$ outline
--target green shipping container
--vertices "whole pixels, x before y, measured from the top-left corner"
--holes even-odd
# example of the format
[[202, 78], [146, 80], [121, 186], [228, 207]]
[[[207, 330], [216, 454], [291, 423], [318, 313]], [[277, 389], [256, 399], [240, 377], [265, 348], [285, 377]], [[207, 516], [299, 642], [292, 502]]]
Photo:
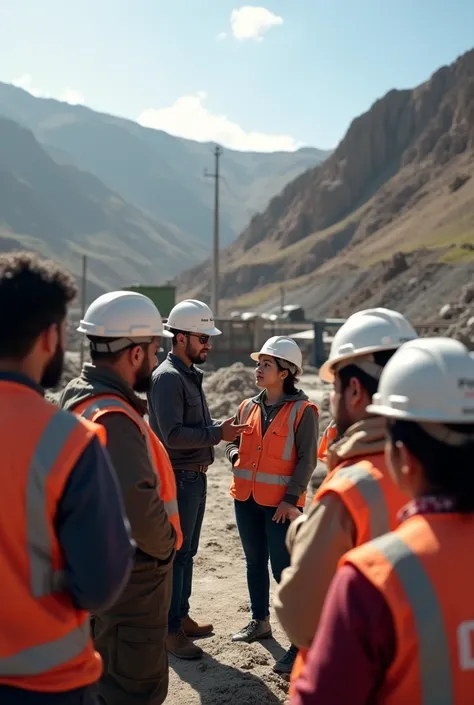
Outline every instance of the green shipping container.
[[174, 306], [176, 302], [176, 287], [171, 285], [155, 286], [138, 285], [136, 286], [124, 287], [124, 290], [140, 293], [151, 299], [157, 307], [162, 317], [167, 318], [171, 310]]

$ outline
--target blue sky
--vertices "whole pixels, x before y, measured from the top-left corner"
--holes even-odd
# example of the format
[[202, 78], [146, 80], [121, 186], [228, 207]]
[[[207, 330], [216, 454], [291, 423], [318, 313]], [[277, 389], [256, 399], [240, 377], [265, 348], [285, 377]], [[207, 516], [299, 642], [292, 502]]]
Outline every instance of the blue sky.
[[193, 139], [214, 140], [238, 149], [292, 149], [301, 145], [333, 148], [343, 136], [350, 122], [390, 89], [412, 87], [427, 79], [432, 72], [474, 46], [474, 0], [258, 0], [254, 3], [235, 0], [13, 0], [0, 0], [0, 81], [19, 83], [35, 94], [53, 96], [126, 117]]

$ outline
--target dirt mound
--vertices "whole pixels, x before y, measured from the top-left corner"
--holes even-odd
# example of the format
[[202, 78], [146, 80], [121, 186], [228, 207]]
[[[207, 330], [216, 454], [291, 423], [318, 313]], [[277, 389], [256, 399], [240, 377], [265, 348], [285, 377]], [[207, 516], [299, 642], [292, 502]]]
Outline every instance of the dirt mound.
[[456, 302], [445, 304], [439, 312], [439, 317], [453, 322], [447, 331], [447, 335], [460, 341], [466, 345], [469, 349], [474, 350], [474, 284], [467, 284], [461, 290], [459, 298]]
[[319, 416], [320, 436], [325, 431], [331, 420], [330, 408], [329, 399], [329, 392], [326, 392], [323, 397], [322, 402], [318, 406], [319, 412]]
[[228, 418], [236, 413], [241, 402], [246, 398], [254, 396], [259, 392], [255, 385], [255, 368], [246, 367], [243, 363], [236, 363], [228, 367], [219, 369], [204, 380], [203, 386], [212, 416], [216, 419], [223, 419]]

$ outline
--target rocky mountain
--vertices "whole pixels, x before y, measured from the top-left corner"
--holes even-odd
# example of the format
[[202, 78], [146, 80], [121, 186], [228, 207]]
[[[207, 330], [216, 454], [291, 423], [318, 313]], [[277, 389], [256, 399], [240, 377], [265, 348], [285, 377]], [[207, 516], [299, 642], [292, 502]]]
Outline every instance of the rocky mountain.
[[176, 228], [160, 222], [124, 200], [95, 177], [72, 166], [62, 166], [56, 163], [41, 146], [30, 131], [7, 119], [0, 117], [0, 251], [8, 251], [20, 248], [28, 248], [64, 261], [76, 274], [81, 270], [81, 254], [87, 254], [91, 296], [125, 283], [152, 282], [165, 279], [182, 269], [182, 263], [192, 257], [195, 261], [204, 256], [204, 250], [200, 244], [181, 234]]
[[[221, 268], [221, 292], [228, 307], [250, 310], [268, 310], [279, 302], [281, 286], [285, 288], [286, 303], [301, 303], [310, 315], [347, 314], [358, 305], [398, 305], [403, 308], [412, 308], [414, 315], [432, 312], [435, 291], [441, 300], [454, 288], [462, 286], [474, 273], [474, 154], [474, 49], [450, 65], [439, 69], [427, 82], [412, 90], [392, 90], [352, 123], [337, 149], [323, 164], [300, 175], [272, 200], [265, 211], [255, 216], [234, 244], [223, 252]], [[178, 280], [181, 293], [205, 297], [209, 294], [210, 263], [184, 273]]]
[[[54, 100], [34, 97], [20, 88], [0, 82], [0, 113], [30, 129], [47, 152], [59, 163], [72, 165], [97, 177], [110, 189], [154, 218], [198, 242], [209, 252], [211, 247], [213, 195], [211, 179], [204, 177], [204, 169], [213, 170], [212, 146], [174, 137], [161, 131], [145, 128], [131, 121], [96, 112], [82, 106], [74, 106]], [[243, 153], [226, 149], [221, 160], [222, 185], [221, 192], [221, 235], [223, 244], [231, 243], [256, 212], [265, 208], [271, 198], [298, 175], [322, 161], [330, 152], [306, 148], [293, 153]], [[197, 260], [187, 261], [182, 268]]]

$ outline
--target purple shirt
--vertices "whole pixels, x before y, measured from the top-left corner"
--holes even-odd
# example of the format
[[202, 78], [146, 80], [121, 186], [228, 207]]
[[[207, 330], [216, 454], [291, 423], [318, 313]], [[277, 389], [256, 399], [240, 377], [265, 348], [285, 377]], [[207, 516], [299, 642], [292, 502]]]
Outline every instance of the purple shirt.
[[384, 679], [386, 670], [393, 660], [395, 651], [395, 636], [392, 616], [382, 594], [353, 566], [347, 563], [337, 573], [331, 584], [322, 613], [319, 628], [308, 655], [305, 672], [295, 683], [296, 694], [291, 701], [291, 705], [341, 705], [345, 703], [352, 705], [369, 705], [375, 702], [376, 694]]

